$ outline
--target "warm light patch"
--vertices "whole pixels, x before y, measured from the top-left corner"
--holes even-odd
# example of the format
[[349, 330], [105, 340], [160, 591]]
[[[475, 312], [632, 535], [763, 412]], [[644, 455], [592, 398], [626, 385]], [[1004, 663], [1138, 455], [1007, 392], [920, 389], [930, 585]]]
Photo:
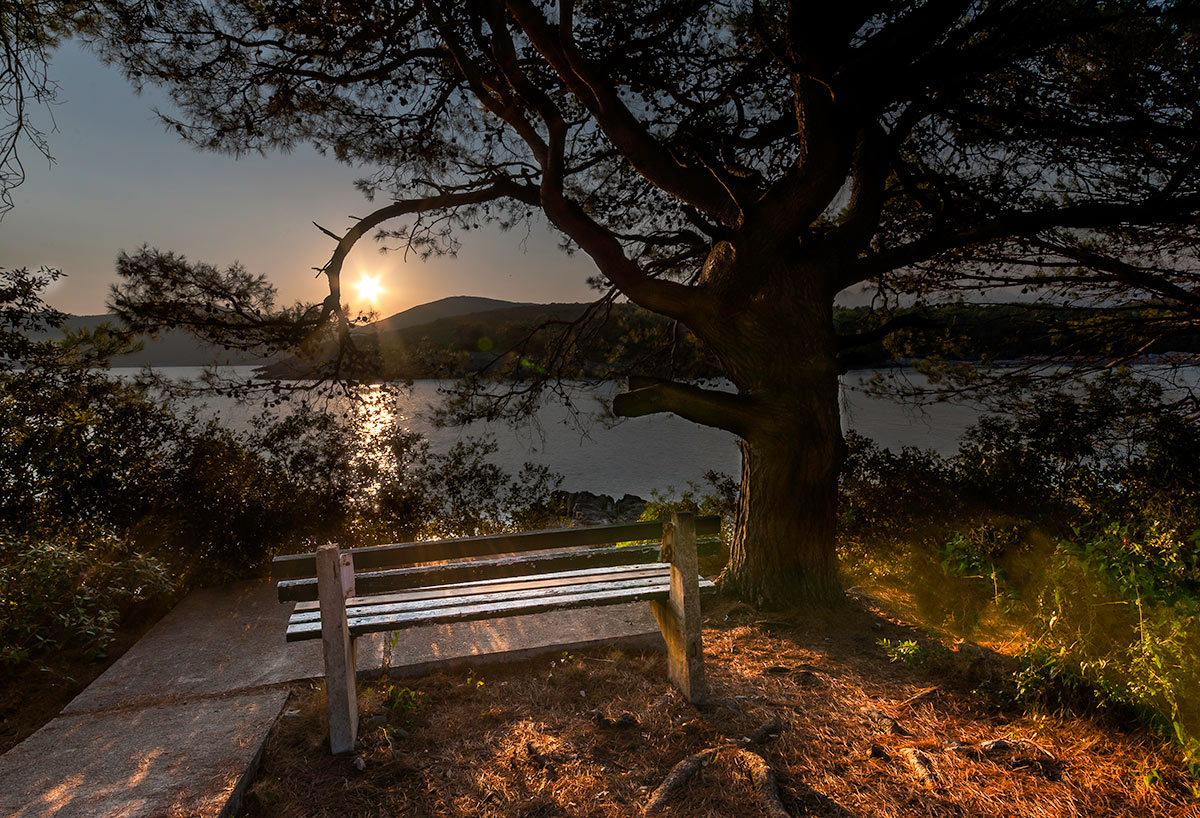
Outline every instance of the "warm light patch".
[[360, 299], [370, 302], [375, 302], [382, 293], [383, 289], [378, 277], [371, 277], [364, 274], [360, 278], [356, 285]]

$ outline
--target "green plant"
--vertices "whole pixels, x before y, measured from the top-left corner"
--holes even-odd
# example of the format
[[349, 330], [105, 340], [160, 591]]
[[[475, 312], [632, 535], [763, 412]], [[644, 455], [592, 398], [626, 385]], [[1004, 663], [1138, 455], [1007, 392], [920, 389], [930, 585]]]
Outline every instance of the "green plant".
[[414, 717], [427, 703], [429, 697], [424, 692], [406, 687], [393, 684], [386, 684], [379, 688], [384, 703], [392, 712], [394, 718], [398, 718], [410, 724]]
[[910, 639], [895, 643], [886, 638], [877, 639], [877, 645], [884, 649], [891, 663], [902, 662], [907, 666], [913, 667], [924, 663], [928, 655], [928, 651], [915, 640]]
[[1151, 789], [1163, 783], [1164, 777], [1159, 769], [1152, 767], [1148, 767], [1141, 772], [1141, 780], [1144, 786], [1147, 790]]
[[701, 516], [714, 515], [722, 517], [722, 536], [728, 543], [732, 536], [732, 523], [736, 510], [736, 485], [730, 476], [710, 470], [704, 476], [707, 487], [690, 481], [684, 492], [679, 493], [671, 486], [663, 491], [652, 490], [650, 499], [641, 516], [643, 520], [669, 519], [673, 512], [690, 512]]
[[0, 656], [0, 665], [12, 665], [55, 651], [80, 650], [86, 659], [102, 656], [112, 641], [123, 615], [136, 603], [168, 594], [173, 585], [165, 566], [155, 558], [132, 551], [127, 544], [111, 534], [62, 532], [54, 539], [0, 533]]
[[921, 619], [958, 630], [995, 626], [1024, 630], [1031, 645], [1019, 657], [1013, 684], [1016, 698], [1034, 708], [1079, 710], [1098, 707], [1142, 721], [1178, 744], [1185, 766], [1200, 774], [1200, 647], [1200, 425], [1180, 406], [1166, 402], [1158, 385], [1134, 380], [1127, 372], [1113, 371], [1050, 393], [1005, 395], [1009, 417], [986, 419], [968, 434], [954, 459], [915, 451], [887, 452], [851, 435], [842, 486], [841, 555], [854, 582], [906, 589]]
[[256, 784], [253, 791], [265, 804], [270, 805], [278, 804], [282, 799], [282, 795], [280, 789], [280, 781], [276, 778], [269, 778]]

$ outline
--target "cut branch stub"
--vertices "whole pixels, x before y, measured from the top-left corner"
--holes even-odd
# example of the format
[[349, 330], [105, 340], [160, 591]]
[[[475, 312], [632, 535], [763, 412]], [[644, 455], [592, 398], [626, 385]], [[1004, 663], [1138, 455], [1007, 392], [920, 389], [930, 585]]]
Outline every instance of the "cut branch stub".
[[646, 378], [629, 378], [630, 391], [614, 396], [612, 407], [614, 415], [621, 417], [638, 417], [657, 413], [670, 412], [697, 423], [724, 429], [743, 437], [747, 435], [754, 424], [755, 416], [749, 400], [743, 396], [732, 393], [703, 389], [692, 385]]

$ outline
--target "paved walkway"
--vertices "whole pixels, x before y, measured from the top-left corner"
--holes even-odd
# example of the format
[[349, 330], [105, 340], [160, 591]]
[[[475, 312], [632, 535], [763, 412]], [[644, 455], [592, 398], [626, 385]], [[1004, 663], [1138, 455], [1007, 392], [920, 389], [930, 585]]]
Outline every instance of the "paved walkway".
[[[270, 583], [236, 583], [191, 594], [76, 698], [55, 719], [0, 758], [0, 815], [15, 818], [172, 818], [176, 816], [235, 816], [243, 789], [251, 779], [268, 732], [285, 705], [288, 682], [322, 676], [320, 641], [286, 644], [282, 634], [292, 606], [277, 603]], [[476, 664], [522, 658], [541, 652], [614, 643], [662, 644], [647, 604], [556, 612], [497, 620], [403, 630], [394, 649], [378, 634], [358, 641], [359, 673], [380, 672], [387, 650], [391, 672], [415, 674], [450, 664]]]

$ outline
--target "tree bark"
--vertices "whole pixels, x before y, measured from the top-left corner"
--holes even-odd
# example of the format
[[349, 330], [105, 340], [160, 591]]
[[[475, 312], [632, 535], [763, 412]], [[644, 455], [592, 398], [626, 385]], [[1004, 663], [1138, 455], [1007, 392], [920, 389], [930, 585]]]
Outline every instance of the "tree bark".
[[710, 344], [754, 416], [752, 421], [737, 428], [742, 456], [741, 479], [730, 561], [720, 580], [722, 587], [757, 607], [776, 608], [805, 603], [828, 603], [842, 598], [836, 559], [837, 478], [845, 452], [840, 424], [837, 344], [832, 320], [833, 290], [828, 284], [833, 269], [809, 264], [793, 248], [715, 246], [700, 282], [711, 298], [712, 310], [700, 323], [697, 333]]
[[837, 573], [836, 544], [837, 477], [843, 456], [844, 443], [839, 428], [836, 379], [832, 388], [789, 406], [771, 410], [780, 413], [764, 422], [778, 431], [766, 435], [761, 427], [750, 438], [739, 441], [742, 456], [741, 479], [730, 560], [720, 580], [722, 587], [760, 608], [777, 608], [809, 603], [831, 603], [843, 597]]
[[722, 242], [712, 249], [699, 282], [699, 307], [684, 320], [698, 336], [710, 345], [738, 394], [712, 393], [689, 385], [631, 380], [631, 391], [613, 401], [613, 412], [624, 417], [667, 411], [738, 434], [742, 457], [741, 479], [730, 560], [719, 581], [724, 589], [759, 608], [778, 608], [807, 603], [826, 604], [842, 599], [836, 556], [837, 481], [845, 447], [840, 425], [837, 344], [832, 319], [834, 266], [807, 262], [795, 248], [750, 246], [750, 250]]

